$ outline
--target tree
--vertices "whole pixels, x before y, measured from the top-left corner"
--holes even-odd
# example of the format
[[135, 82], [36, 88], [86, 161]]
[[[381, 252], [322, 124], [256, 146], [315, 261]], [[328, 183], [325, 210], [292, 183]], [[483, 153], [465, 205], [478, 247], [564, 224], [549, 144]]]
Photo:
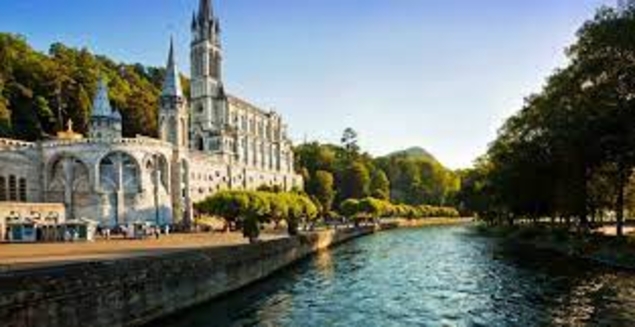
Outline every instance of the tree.
[[460, 195], [462, 202], [490, 221], [503, 221], [511, 223], [518, 219], [534, 219], [549, 216], [554, 220], [561, 218], [568, 222], [577, 221], [584, 231], [589, 227], [589, 220], [607, 211], [615, 211], [617, 218], [617, 235], [622, 234], [627, 189], [635, 163], [635, 131], [631, 128], [635, 120], [635, 40], [629, 32], [635, 28], [635, 12], [631, 10], [621, 14], [609, 8], [601, 8], [593, 19], [585, 23], [578, 33], [578, 40], [566, 51], [571, 61], [568, 66], [555, 72], [549, 79], [541, 92], [528, 98], [521, 111], [506, 121], [497, 138], [491, 145], [482, 163], [466, 176]]
[[390, 200], [390, 182], [387, 176], [384, 171], [380, 169], [377, 169], [373, 172], [370, 184], [371, 195], [377, 199], [386, 200]]
[[289, 215], [289, 197], [281, 195], [280, 192], [274, 192], [266, 195], [270, 197], [269, 201], [270, 207], [270, 212], [271, 218], [275, 224], [275, 229], [278, 229], [281, 221], [288, 219]]
[[354, 162], [345, 169], [340, 178], [341, 180], [341, 195], [344, 199], [348, 198], [359, 199], [363, 198], [369, 195], [370, 179], [369, 171], [366, 166], [359, 162]]
[[231, 228], [245, 212], [249, 205], [249, 199], [245, 193], [233, 191], [221, 191], [199, 203], [194, 206], [201, 213], [220, 217], [225, 220], [225, 231], [231, 230]]
[[341, 139], [341, 143], [343, 147], [350, 156], [356, 156], [359, 152], [360, 148], [358, 144], [358, 134], [354, 129], [350, 128], [346, 128], [344, 131]]
[[326, 171], [321, 170], [316, 172], [314, 177], [310, 181], [308, 185], [308, 190], [309, 194], [312, 194], [320, 205], [322, 215], [328, 215], [332, 207], [333, 202], [335, 197], [334, 182], [334, 178], [332, 174]]
[[359, 210], [359, 204], [360, 204], [359, 200], [353, 199], [348, 199], [344, 201], [343, 201], [340, 206], [340, 211], [345, 217], [349, 218], [353, 218], [358, 214]]
[[258, 241], [260, 233], [260, 224], [266, 221], [266, 220], [271, 213], [271, 207], [270, 203], [273, 198], [269, 193], [257, 192], [244, 192], [243, 194], [247, 199], [246, 206], [240, 210], [243, 212], [241, 213], [244, 218], [243, 227], [243, 236], [249, 239], [250, 243], [255, 243]]
[[359, 201], [358, 206], [358, 211], [364, 215], [368, 218], [378, 218], [384, 215], [387, 210], [387, 204], [383, 201], [377, 199], [371, 198], [366, 198]]

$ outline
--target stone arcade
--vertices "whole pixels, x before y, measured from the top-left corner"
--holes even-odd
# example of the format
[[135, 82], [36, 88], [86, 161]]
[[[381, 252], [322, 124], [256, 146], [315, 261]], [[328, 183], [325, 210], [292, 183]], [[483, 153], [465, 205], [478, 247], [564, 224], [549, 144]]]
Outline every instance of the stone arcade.
[[302, 186], [302, 178], [294, 173], [292, 146], [280, 116], [274, 112], [265, 111], [243, 100], [225, 93], [221, 76], [222, 56], [219, 19], [214, 16], [210, 0], [201, 0], [199, 9], [192, 19], [191, 69], [192, 101], [187, 100], [182, 90], [172, 44], [170, 48], [166, 75], [158, 109], [159, 139], [143, 137], [122, 138], [122, 115], [109, 104], [107, 81], [101, 81], [94, 100], [88, 139], [75, 133], [70, 125], [68, 131], [61, 132], [56, 140], [45, 140], [34, 143], [0, 139], [0, 202], [63, 203], [68, 218], [87, 217], [108, 226], [144, 221], [162, 224], [192, 221], [192, 204], [222, 189], [254, 189], [263, 185], [272, 186], [277, 185], [286, 190]]

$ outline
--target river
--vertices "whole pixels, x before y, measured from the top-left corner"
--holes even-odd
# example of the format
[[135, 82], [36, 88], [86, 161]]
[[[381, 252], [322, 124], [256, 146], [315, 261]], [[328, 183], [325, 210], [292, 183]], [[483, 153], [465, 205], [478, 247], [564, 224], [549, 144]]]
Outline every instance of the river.
[[295, 326], [299, 327], [352, 326], [548, 326], [635, 326], [635, 273], [620, 272], [546, 254], [506, 248], [495, 240], [475, 235], [468, 226], [453, 226], [389, 231], [358, 239], [314, 256], [276, 274], [270, 278], [220, 300], [196, 307], [155, 324], [162, 327], [269, 326]]

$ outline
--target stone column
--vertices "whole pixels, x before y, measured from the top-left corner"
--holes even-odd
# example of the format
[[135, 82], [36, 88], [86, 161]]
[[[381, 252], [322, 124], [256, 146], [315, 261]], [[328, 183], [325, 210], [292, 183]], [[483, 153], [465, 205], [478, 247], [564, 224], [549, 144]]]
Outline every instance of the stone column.
[[155, 209], [155, 218], [157, 225], [161, 224], [160, 210], [159, 203], [159, 189], [161, 177], [160, 162], [158, 158], [154, 158], [154, 171], [152, 172], [153, 184], [154, 207]]
[[123, 176], [124, 178], [123, 169], [123, 159], [121, 154], [118, 154], [116, 160], [115, 164], [116, 176], [116, 202], [117, 209], [116, 224], [120, 225], [126, 222], [124, 218], [125, 212], [125, 196], [124, 183]]
[[190, 184], [190, 172], [189, 165], [184, 165], [183, 169], [185, 174], [183, 174], [184, 178], [183, 183], [184, 191], [184, 217], [183, 217], [186, 228], [191, 228], [193, 224], [193, 206], [191, 197]]
[[65, 177], [64, 190], [64, 202], [66, 210], [67, 219], [71, 219], [75, 218], [74, 216], [73, 199], [73, 192], [74, 170], [74, 162], [70, 159], [65, 158], [62, 162]]

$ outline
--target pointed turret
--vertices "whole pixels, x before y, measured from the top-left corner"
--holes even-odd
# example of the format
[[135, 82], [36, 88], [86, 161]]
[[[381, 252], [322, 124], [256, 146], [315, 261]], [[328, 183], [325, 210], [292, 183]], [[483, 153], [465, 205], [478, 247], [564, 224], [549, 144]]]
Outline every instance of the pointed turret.
[[112, 118], [116, 121], [121, 122], [122, 120], [122, 116], [119, 110], [115, 108], [112, 114]]
[[108, 92], [108, 88], [106, 80], [102, 78], [99, 83], [96, 95], [93, 101], [93, 107], [90, 122], [89, 136], [93, 139], [116, 139], [122, 137], [122, 118], [119, 111], [113, 109], [110, 103]]
[[199, 22], [202, 25], [203, 22], [211, 22], [213, 19], [213, 7], [211, 1], [212, 0], [200, 0], [199, 7]]
[[176, 65], [174, 46], [173, 40], [171, 39], [164, 83], [160, 99], [159, 116], [159, 134], [161, 140], [168, 142], [181, 149], [187, 149], [189, 129], [188, 125], [189, 121], [188, 108], [187, 100], [184, 96], [181, 86], [180, 75]]
[[162, 96], [177, 97], [183, 97], [179, 72], [176, 63], [174, 51], [174, 46], [172, 38], [170, 42], [170, 47], [168, 60], [166, 68], [166, 72], [165, 79], [163, 85]]
[[196, 13], [194, 12], [193, 11], [192, 16], [191, 29], [194, 30], [196, 30], [198, 26], [196, 18]]
[[93, 100], [93, 104], [92, 117], [110, 117], [112, 113], [112, 109], [109, 98], [108, 93], [108, 87], [105, 78], [102, 78], [99, 83], [98, 87], [97, 92]]

